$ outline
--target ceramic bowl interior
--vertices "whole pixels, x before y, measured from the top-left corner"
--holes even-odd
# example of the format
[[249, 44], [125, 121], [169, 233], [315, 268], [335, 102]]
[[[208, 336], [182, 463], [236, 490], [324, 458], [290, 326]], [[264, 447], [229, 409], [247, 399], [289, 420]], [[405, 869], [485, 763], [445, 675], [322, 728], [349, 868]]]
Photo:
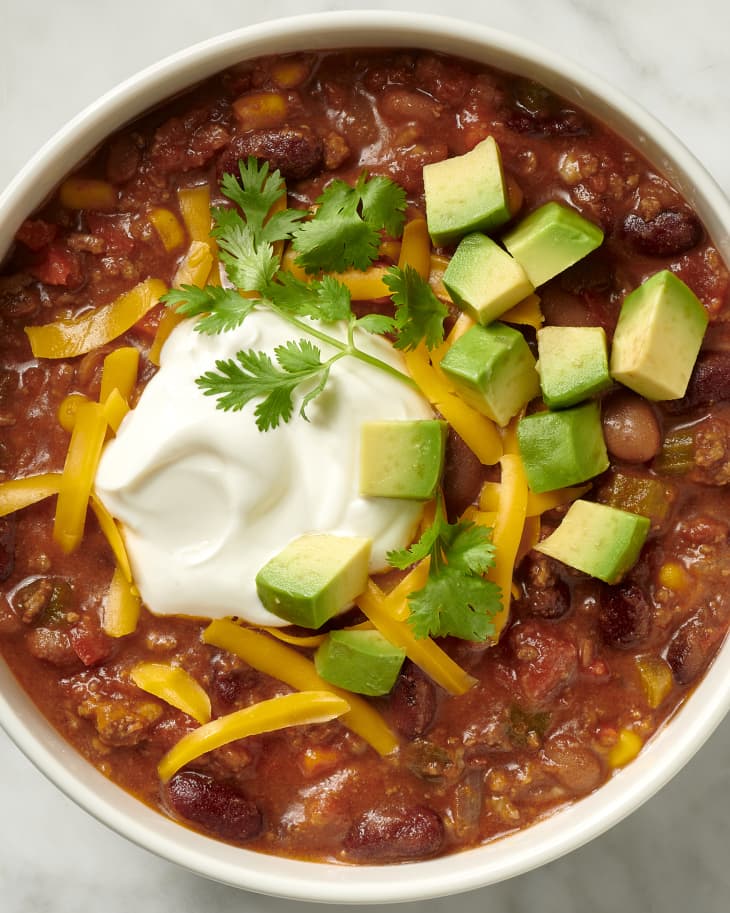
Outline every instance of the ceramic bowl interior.
[[[659, 732], [636, 760], [595, 793], [520, 832], [481, 847], [439, 859], [395, 866], [334, 866], [270, 857], [219, 843], [176, 824], [136, 801], [93, 769], [46, 722], [3, 664], [0, 668], [0, 721], [11, 737], [41, 771], [76, 802], [107, 825], [138, 844], [201, 875], [256, 892], [311, 901], [365, 903], [415, 900], [461, 892], [509, 878], [556, 858], [600, 834], [650, 797], [690, 759], [718, 724], [730, 705], [730, 644], [726, 643], [700, 684], [672, 721]], [[322, 14], [274, 21], [224, 35], [166, 59], [119, 86], [73, 120], [42, 149], [0, 197], [0, 254], [7, 249], [21, 220], [33, 211], [72, 167], [92, 151], [109, 133], [165, 98], [234, 63], [261, 55], [311, 49], [354, 47], [419, 47], [454, 54], [533, 78], [588, 110], [630, 141], [676, 185], [697, 210], [726, 259], [730, 261], [730, 206], [715, 183], [679, 141], [638, 105], [580, 68], [526, 41], [470, 23], [435, 17], [375, 11]]]

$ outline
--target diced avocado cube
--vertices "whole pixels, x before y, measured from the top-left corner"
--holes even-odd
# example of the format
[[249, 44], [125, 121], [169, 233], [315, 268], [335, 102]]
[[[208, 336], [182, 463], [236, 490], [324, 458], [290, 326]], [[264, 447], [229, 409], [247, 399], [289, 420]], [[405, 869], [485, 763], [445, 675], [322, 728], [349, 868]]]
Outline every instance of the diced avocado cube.
[[538, 355], [538, 369], [544, 402], [551, 410], [572, 406], [609, 388], [613, 384], [609, 373], [606, 337], [603, 327], [574, 327], [548, 326], [537, 331]]
[[450, 244], [469, 232], [479, 230], [488, 231], [497, 227], [509, 220], [510, 212], [499, 149], [493, 137], [487, 137], [468, 153], [423, 166], [423, 175], [428, 231], [434, 244], [439, 246]]
[[447, 426], [447, 422], [436, 420], [375, 421], [364, 423], [361, 428], [360, 481], [360, 494], [367, 497], [399, 498], [413, 500], [429, 500], [435, 496], [443, 471]]
[[520, 420], [517, 430], [519, 447], [529, 486], [532, 491], [538, 493], [578, 484], [606, 470], [609, 463], [603, 435], [598, 402], [590, 402], [583, 405], [556, 412], [548, 411], [535, 413]]
[[600, 246], [603, 240], [603, 232], [599, 227], [584, 218], [575, 210], [554, 202], [549, 202], [531, 213], [505, 235], [502, 240], [509, 253], [521, 264], [533, 285], [538, 287], [569, 267]]
[[450, 347], [440, 364], [442, 370], [452, 382], [464, 400], [480, 412], [503, 426], [539, 393], [539, 379], [535, 366], [535, 360], [524, 338], [520, 332], [499, 322], [495, 322], [487, 326], [477, 325], [472, 327]]
[[682, 280], [668, 270], [662, 270], [648, 279], [624, 299], [613, 339], [610, 365], [612, 377], [648, 399], [657, 400], [677, 399], [684, 396], [708, 322], [708, 316], [701, 302]]
[[610, 584], [617, 583], [636, 561], [649, 532], [650, 522], [648, 518], [598, 503], [578, 499], [571, 506], [557, 529], [536, 546], [537, 550], [570, 566]]
[[357, 595], [366, 588], [371, 545], [371, 539], [323, 534], [308, 534], [293, 540], [258, 572], [256, 579], [257, 592], [264, 607], [274, 614], [293, 624], [315, 629], [348, 607]]
[[331, 631], [326, 639], [317, 649], [314, 659], [316, 670], [324, 680], [349, 691], [374, 696], [386, 694], [392, 689], [405, 658], [405, 651], [393, 645], [375, 630], [346, 631]]
[[533, 288], [521, 266], [497, 244], [485, 235], [478, 233], [472, 233], [463, 238], [459, 244], [443, 275], [443, 283], [454, 301], [477, 322], [487, 325], [533, 292]]

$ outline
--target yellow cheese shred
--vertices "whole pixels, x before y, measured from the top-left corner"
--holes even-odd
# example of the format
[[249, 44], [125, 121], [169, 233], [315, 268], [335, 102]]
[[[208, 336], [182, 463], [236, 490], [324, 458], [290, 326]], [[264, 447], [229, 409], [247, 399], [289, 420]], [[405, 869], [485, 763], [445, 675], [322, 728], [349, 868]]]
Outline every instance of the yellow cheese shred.
[[108, 426], [103, 404], [87, 402], [79, 406], [67, 453], [60, 484], [55, 516], [53, 535], [56, 541], [67, 554], [77, 548], [82, 539], [89, 500]]
[[167, 290], [165, 283], [157, 279], [147, 279], [108, 304], [74, 318], [62, 319], [50, 324], [26, 327], [25, 331], [30, 341], [32, 352], [36, 358], [69, 358], [87, 353], [116, 339], [127, 331], [158, 303], [160, 298]]
[[155, 207], [149, 211], [149, 218], [157, 233], [166, 251], [171, 251], [180, 246], [184, 243], [185, 237], [183, 230], [178, 219], [172, 211], [163, 207]]
[[348, 701], [328, 691], [306, 691], [297, 693], [277, 696], [211, 721], [183, 737], [159, 762], [158, 771], [162, 781], [167, 782], [179, 769], [204, 754], [236, 740], [297, 725], [308, 725], [325, 722], [347, 714], [349, 707]]
[[402, 270], [408, 265], [414, 268], [423, 279], [429, 279], [431, 264], [431, 246], [426, 221], [421, 218], [410, 220], [404, 227], [398, 262], [398, 268]]
[[[572, 502], [590, 490], [591, 485], [582, 485], [557, 489], [540, 493], [528, 492], [526, 518], [534, 518], [549, 510]], [[482, 487], [479, 498], [480, 509], [484, 511], [494, 511], [498, 509], [500, 494], [500, 483], [494, 482], [485, 482]]]
[[495, 639], [498, 638], [508, 620], [510, 607], [513, 571], [523, 533], [526, 516], [528, 492], [527, 482], [521, 459], [517, 453], [505, 453], [500, 460], [502, 474], [500, 488], [499, 504], [492, 539], [495, 549], [495, 564], [487, 576], [501, 588], [502, 610], [494, 617]]
[[107, 595], [102, 607], [101, 618], [102, 628], [107, 635], [117, 638], [133, 633], [136, 629], [139, 617], [141, 605], [141, 600], [136, 589], [121, 569], [117, 567], [114, 572]]
[[342, 719], [343, 724], [362, 737], [381, 755], [388, 755], [398, 747], [397, 738], [374, 708], [363, 699], [339, 689], [320, 678], [312, 662], [294, 650], [266, 635], [240, 626], [229, 620], [221, 619], [212, 622], [204, 631], [202, 637], [204, 642], [224, 649], [238, 656], [251, 666], [300, 690], [328, 691], [346, 700], [349, 704], [349, 709]]
[[408, 572], [384, 598], [384, 605], [395, 620], [405, 621], [410, 613], [407, 598], [410, 594], [421, 589], [426, 585], [431, 560], [427, 558], [414, 565]]
[[[292, 635], [280, 628], [264, 626], [259, 629], [284, 643], [305, 648], [314, 648], [320, 646], [328, 637], [327, 633], [311, 635]], [[351, 631], [354, 630], [373, 630], [373, 625], [367, 621], [356, 625], [348, 626], [339, 630]]]
[[115, 557], [118, 566], [127, 581], [131, 583], [132, 579], [131, 567], [122, 536], [115, 520], [92, 490], [90, 497], [90, 504], [99, 524], [101, 530], [108, 542]]
[[130, 677], [137, 687], [159, 698], [190, 716], [202, 725], [211, 720], [211, 703], [208, 695], [197, 681], [182, 667], [164, 663], [156, 663], [142, 662], [133, 667], [130, 672]]
[[129, 406], [127, 401], [121, 394], [117, 388], [114, 388], [109, 394], [103, 404], [103, 412], [109, 426], [116, 435], [123, 419], [129, 411]]
[[356, 598], [357, 605], [387, 640], [395, 646], [405, 650], [407, 656], [435, 681], [451, 694], [463, 694], [475, 684], [475, 680], [456, 663], [430, 638], [416, 638], [409, 624], [396, 618], [389, 609], [385, 595], [375, 583], [371, 580], [362, 594]]
[[541, 310], [539, 296], [533, 293], [503, 314], [498, 320], [507, 323], [530, 326], [537, 330], [540, 329], [544, 322], [544, 317]]
[[136, 348], [129, 346], [124, 346], [116, 349], [108, 354], [104, 359], [102, 371], [99, 401], [104, 404], [112, 392], [116, 388], [124, 399], [129, 401], [137, 380], [140, 355]]
[[197, 186], [178, 190], [177, 194], [180, 211], [186, 228], [191, 241], [208, 242], [210, 238], [211, 224], [210, 189], [208, 184], [202, 184]]
[[[390, 296], [391, 292], [384, 280], [387, 271], [387, 267], [377, 266], [372, 266], [364, 271], [351, 269], [338, 273], [328, 274], [334, 279], [346, 286], [350, 293], [352, 300], [357, 301], [368, 300]], [[297, 252], [290, 246], [283, 255], [281, 266], [282, 270], [289, 272], [297, 279], [306, 282], [314, 278], [296, 263]]]
[[58, 493], [62, 477], [60, 473], [48, 473], [0, 483], [0, 518], [32, 505], [50, 496]]

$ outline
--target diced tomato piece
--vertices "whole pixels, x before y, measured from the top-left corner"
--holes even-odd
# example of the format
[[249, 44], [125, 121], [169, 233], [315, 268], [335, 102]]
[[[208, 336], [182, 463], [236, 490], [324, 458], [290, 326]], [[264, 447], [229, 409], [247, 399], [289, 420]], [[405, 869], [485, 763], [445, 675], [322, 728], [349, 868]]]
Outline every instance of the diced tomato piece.
[[37, 252], [41, 250], [54, 240], [58, 230], [58, 226], [40, 219], [36, 220], [26, 219], [16, 233], [15, 238], [31, 250]]
[[514, 626], [509, 632], [509, 644], [515, 657], [516, 683], [527, 701], [532, 705], [539, 704], [554, 696], [573, 679], [578, 667], [578, 656], [575, 644], [568, 640], [558, 637], [544, 625], [528, 621]]
[[76, 287], [81, 283], [82, 271], [78, 255], [59, 245], [51, 244], [42, 260], [31, 268], [33, 275], [42, 282], [50, 285]]
[[105, 634], [101, 629], [88, 619], [83, 619], [80, 623], [70, 630], [70, 637], [73, 648], [81, 661], [87, 666], [93, 666], [108, 658], [111, 653], [113, 644], [112, 639]]
[[106, 243], [106, 252], [114, 256], [127, 256], [132, 253], [135, 248], [135, 240], [129, 236], [124, 223], [124, 217], [107, 216], [96, 212], [87, 212], [86, 219], [90, 232], [96, 236], [103, 238]]
[[156, 334], [160, 321], [166, 309], [165, 304], [159, 304], [153, 308], [135, 324], [134, 331], [144, 338], [153, 339]]

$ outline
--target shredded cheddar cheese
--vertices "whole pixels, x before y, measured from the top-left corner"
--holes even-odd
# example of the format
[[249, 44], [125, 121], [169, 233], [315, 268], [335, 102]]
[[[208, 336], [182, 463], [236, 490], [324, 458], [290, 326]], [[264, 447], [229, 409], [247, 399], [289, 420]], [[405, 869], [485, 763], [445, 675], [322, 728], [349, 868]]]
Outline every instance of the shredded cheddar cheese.
[[61, 473], [48, 473], [0, 483], [0, 518], [36, 503], [50, 496], [58, 493], [61, 482]]
[[134, 389], [137, 379], [139, 363], [139, 352], [135, 347], [125, 346], [112, 351], [105, 357], [103, 365], [99, 401], [104, 404], [112, 392], [116, 388], [124, 399], [128, 401]]
[[129, 560], [123, 540], [120, 532], [117, 523], [97, 496], [92, 492], [90, 498], [90, 503], [99, 525], [113, 552], [119, 568], [128, 582], [132, 583], [132, 574]]
[[157, 233], [166, 251], [170, 251], [184, 244], [185, 236], [179, 221], [172, 211], [163, 207], [155, 207], [149, 211], [149, 218]]
[[114, 572], [102, 609], [101, 618], [102, 628], [107, 635], [117, 638], [133, 633], [136, 629], [140, 613], [141, 601], [136, 589], [118, 566]]
[[498, 510], [494, 526], [493, 539], [495, 550], [495, 565], [487, 576], [501, 588], [502, 610], [494, 619], [495, 638], [498, 638], [509, 617], [513, 573], [526, 518], [528, 491], [527, 481], [521, 459], [517, 453], [505, 453], [500, 460], [502, 472]]
[[141, 689], [161, 699], [190, 716], [202, 725], [211, 719], [211, 704], [209, 696], [195, 679], [181, 667], [163, 663], [148, 663], [144, 662], [136, 665], [130, 672], [130, 678]]
[[412, 267], [424, 279], [429, 279], [431, 264], [431, 246], [425, 219], [414, 219], [406, 224], [404, 228], [398, 262], [398, 267], [403, 270], [407, 265]]

